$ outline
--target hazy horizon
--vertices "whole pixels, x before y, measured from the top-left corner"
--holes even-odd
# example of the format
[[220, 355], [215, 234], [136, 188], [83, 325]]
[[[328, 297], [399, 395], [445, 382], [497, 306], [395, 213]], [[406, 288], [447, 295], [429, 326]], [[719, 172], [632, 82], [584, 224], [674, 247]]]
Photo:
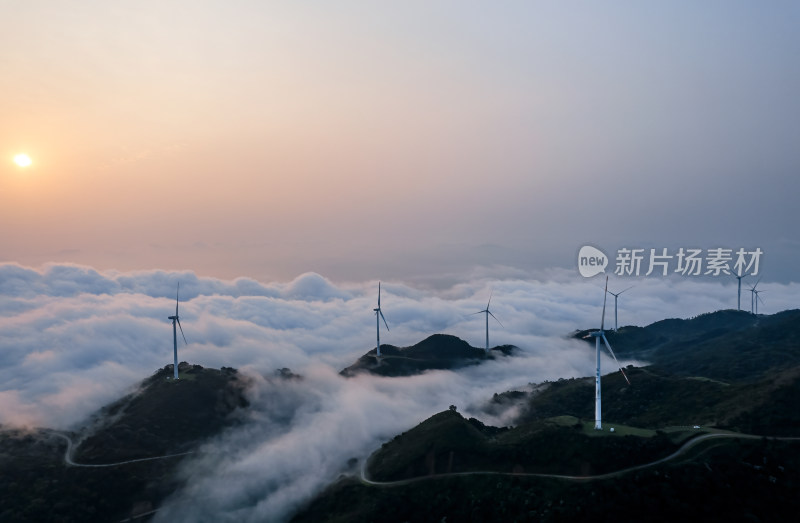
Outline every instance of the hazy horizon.
[[[88, 267], [55, 264], [41, 270], [0, 262], [0, 327], [5, 334], [0, 344], [0, 407], [0, 423], [69, 426], [116, 397], [154, 370], [172, 362], [172, 333], [168, 316], [174, 313], [176, 283], [181, 282], [181, 318], [189, 344], [179, 346], [179, 360], [215, 367], [235, 366], [266, 374], [284, 366], [300, 372], [321, 366], [337, 373], [375, 346], [374, 308], [377, 298], [377, 281], [337, 284], [315, 273], [306, 273], [287, 283], [267, 283], [247, 278], [226, 280], [168, 271], [100, 272]], [[437, 332], [455, 335], [478, 347], [484, 346], [484, 318], [476, 315], [492, 295], [492, 311], [503, 325], [490, 324], [490, 346], [510, 344], [520, 347], [531, 367], [517, 364], [503, 371], [509, 375], [486, 384], [493, 389], [543, 379], [591, 375], [594, 363], [593, 351], [567, 339], [573, 331], [599, 326], [603, 302], [602, 278], [582, 279], [569, 270], [559, 270], [540, 280], [481, 276], [443, 289], [417, 287], [400, 282], [382, 281], [382, 308], [392, 331], [382, 333], [381, 343], [408, 347]], [[641, 279], [619, 299], [619, 325], [646, 325], [667, 318], [687, 318], [716, 310], [737, 308], [736, 278], [695, 281], [682, 278]], [[759, 284], [764, 294], [758, 313], [767, 314], [800, 307], [798, 284]], [[632, 280], [611, 277], [609, 287], [613, 293], [628, 288]], [[751, 296], [745, 284], [742, 293], [742, 309], [749, 312]], [[609, 296], [606, 325], [613, 325], [613, 298]]]
[[[0, 38], [0, 62], [4, 67], [0, 130], [0, 260], [38, 267], [49, 262], [82, 264], [105, 270], [189, 270], [210, 277], [287, 281], [311, 271], [336, 281], [399, 280], [414, 282], [467, 279], [477, 267], [501, 268], [530, 276], [549, 269], [573, 267], [576, 250], [586, 243], [605, 248], [762, 248], [764, 279], [779, 282], [797, 281], [800, 168], [800, 36], [800, 7], [794, 2], [672, 2], [658, 6], [631, 2], [581, 5], [511, 2], [495, 5], [446, 1], [382, 5], [353, 1], [319, 5], [195, 2], [106, 2], [90, 0], [77, 7], [42, 1], [3, 3], [0, 15], [8, 23]], [[29, 154], [33, 165], [22, 169], [10, 161], [18, 153]]]

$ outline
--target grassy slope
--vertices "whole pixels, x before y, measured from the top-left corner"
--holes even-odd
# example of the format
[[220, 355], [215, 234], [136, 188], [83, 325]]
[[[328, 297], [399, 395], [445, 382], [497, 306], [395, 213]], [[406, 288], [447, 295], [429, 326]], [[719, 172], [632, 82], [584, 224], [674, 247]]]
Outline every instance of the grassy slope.
[[[0, 491], [2, 498], [0, 521], [115, 521], [154, 508], [179, 486], [175, 474], [180, 458], [150, 461], [109, 468], [85, 468], [65, 466], [63, 459], [66, 442], [46, 431], [0, 431]], [[215, 370], [181, 365], [182, 379], [177, 382], [165, 379], [172, 374], [170, 366], [160, 370], [143, 382], [140, 391], [102, 409], [96, 417], [111, 419], [81, 442], [73, 459], [80, 463], [107, 463], [188, 450], [199, 441], [236, 421], [231, 415], [236, 408], [246, 404], [237, 372], [233, 369]]]

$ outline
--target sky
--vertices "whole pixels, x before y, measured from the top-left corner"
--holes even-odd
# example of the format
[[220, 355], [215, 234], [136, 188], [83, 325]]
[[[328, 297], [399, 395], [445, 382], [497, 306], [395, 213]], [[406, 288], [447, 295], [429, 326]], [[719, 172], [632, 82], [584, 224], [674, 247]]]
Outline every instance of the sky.
[[[306, 3], [181, 1], [83, 2], [78, 6], [39, 0], [10, 1], [0, 4], [4, 28], [0, 38], [0, 115], [0, 260], [38, 267], [50, 262], [83, 264], [102, 270], [190, 270], [205, 276], [287, 282], [310, 270], [337, 281], [398, 280], [443, 287], [469, 277], [477, 267], [511, 270], [529, 276], [553, 267], [575, 267], [575, 252], [587, 242], [611, 251], [621, 248], [762, 248], [765, 279], [793, 282], [800, 249], [796, 232], [800, 130], [800, 7], [794, 2], [614, 2], [502, 2]], [[34, 164], [22, 169], [11, 161], [18, 153], [28, 153]]]
[[[800, 153], [800, 6], [795, 2], [421, 2], [222, 2], [178, 0], [63, 3], [7, 0], [0, 7], [0, 310], [0, 424], [75, 429], [92, 411], [132, 390], [141, 379], [172, 361], [171, 316], [176, 284], [181, 283], [181, 319], [189, 344], [181, 347], [180, 359], [210, 367], [232, 366], [251, 376], [249, 422], [209, 443], [209, 452], [187, 462], [181, 472], [191, 481], [157, 517], [172, 520], [214, 514], [217, 521], [280, 520], [345, 470], [349, 457], [362, 459], [388, 439], [452, 404], [490, 424], [509, 424], [514, 411], [490, 415], [481, 408], [492, 394], [546, 380], [594, 374], [592, 348], [566, 338], [573, 330], [596, 327], [601, 314], [602, 274], [588, 279], [578, 274], [578, 251], [588, 244], [608, 255], [611, 291], [635, 286], [620, 297], [620, 323], [638, 325], [736, 307], [736, 281], [732, 276], [615, 275], [614, 256], [622, 249], [762, 250], [759, 272], [743, 281], [742, 307], [749, 311], [749, 287], [761, 278], [762, 313], [798, 308]], [[481, 346], [485, 327], [479, 312], [492, 295], [491, 344], [517, 344], [521, 356], [469, 369], [397, 379], [339, 378], [337, 372], [373, 347], [377, 282], [382, 281], [382, 307], [391, 330], [380, 341], [405, 347], [441, 331]], [[302, 385], [278, 383], [269, 376], [283, 366], [307, 376]], [[18, 153], [32, 158], [28, 168], [14, 164]]]

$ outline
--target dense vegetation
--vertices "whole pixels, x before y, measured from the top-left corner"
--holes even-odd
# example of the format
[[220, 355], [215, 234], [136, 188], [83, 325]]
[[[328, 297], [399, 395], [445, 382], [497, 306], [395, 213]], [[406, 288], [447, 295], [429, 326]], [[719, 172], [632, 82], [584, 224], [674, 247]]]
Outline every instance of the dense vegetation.
[[507, 356], [512, 355], [515, 347], [508, 345], [498, 346], [491, 349], [489, 354], [483, 349], [473, 347], [456, 336], [441, 334], [435, 334], [412, 346], [400, 348], [392, 345], [381, 345], [381, 357], [377, 359], [375, 348], [363, 355], [352, 365], [341, 371], [342, 376], [350, 377], [362, 372], [388, 377], [413, 375], [435, 369], [455, 369], [469, 365], [476, 365], [497, 355]]
[[[617, 371], [603, 377], [603, 412], [605, 429], [616, 424], [618, 433], [590, 431], [594, 414], [594, 378], [564, 379], [494, 395], [485, 410], [496, 413], [514, 405], [522, 411], [513, 429], [488, 428], [475, 419], [466, 420], [453, 411], [442, 412], [383, 445], [368, 461], [367, 472], [371, 480], [404, 481], [386, 486], [365, 485], [356, 478], [344, 477], [297, 514], [293, 521], [572, 521], [576, 520], [655, 521], [697, 520], [794, 521], [800, 502], [793, 492], [800, 486], [800, 450], [796, 441], [726, 439], [703, 441], [678, 460], [600, 480], [573, 481], [527, 476], [521, 473], [540, 472], [583, 476], [618, 470], [666, 456], [683, 441], [713, 427], [751, 434], [800, 437], [800, 336], [794, 328], [800, 321], [800, 310], [758, 317], [739, 311], [722, 311], [686, 320], [665, 320], [643, 328], [628, 326], [607, 334], [618, 355], [653, 362], [644, 368], [628, 367], [629, 386]], [[589, 331], [578, 331], [573, 335], [581, 340]], [[483, 471], [513, 473], [494, 476]], [[481, 470], [478, 474], [447, 475]]]
[[[699, 376], [726, 382], [756, 381], [768, 377], [772, 372], [800, 365], [800, 332], [796, 327], [800, 322], [800, 310], [790, 310], [767, 316], [732, 310], [725, 310], [701, 315], [688, 320], [672, 319], [663, 320], [645, 327], [621, 327], [618, 332], [607, 331], [607, 338], [619, 357], [633, 358], [648, 362], [658, 373], [680, 376]], [[578, 331], [575, 336], [581, 339], [591, 331]]]
[[439, 523], [444, 521], [516, 522], [539, 521], [549, 522], [592, 521], [638, 522], [711, 521], [795, 521], [800, 507], [800, 499], [796, 494], [800, 485], [800, 459], [796, 444], [771, 441], [728, 441], [705, 445], [690, 459], [629, 473], [623, 476], [599, 481], [570, 481], [511, 475], [503, 476], [491, 475], [451, 476], [388, 487], [365, 486], [355, 478], [344, 478], [332, 485], [291, 520], [296, 523], [315, 522], [402, 522], [406, 521]]
[[[713, 426], [755, 434], [787, 435], [800, 426], [800, 410], [790, 407], [800, 401], [800, 366], [773, 373], [772, 377], [753, 383], [725, 383], [706, 379], [661, 375], [649, 367], [626, 369], [633, 385], [628, 385], [619, 373], [603, 376], [603, 419], [634, 426], [656, 429], [674, 426]], [[536, 393], [520, 393], [514, 398], [525, 407], [517, 423], [539, 420], [561, 415], [570, 415], [585, 419], [594, 419], [594, 379], [565, 379], [551, 383]], [[495, 402], [511, 401], [500, 395]]]
[[371, 479], [388, 481], [454, 472], [489, 471], [521, 473], [532, 472], [574, 475], [601, 474], [664, 457], [678, 447], [664, 433], [646, 437], [620, 434], [616, 437], [598, 437], [586, 433], [584, 424], [575, 418], [563, 417], [553, 420], [528, 423], [506, 430], [485, 426], [474, 418], [467, 420], [452, 409], [435, 415], [411, 430], [396, 437], [381, 448], [370, 459], [368, 470]]
[[117, 521], [129, 515], [142, 513], [153, 509], [178, 486], [173, 473], [179, 459], [158, 460], [127, 465], [122, 468], [82, 468], [65, 466], [63, 459], [66, 442], [46, 432], [0, 431], [0, 466], [3, 472], [0, 476], [0, 521], [62, 522]]
[[[181, 457], [127, 464], [121, 467], [89, 468], [65, 466], [66, 441], [47, 430], [15, 430], [0, 431], [0, 491], [2, 498], [0, 521], [111, 521], [152, 510], [179, 486], [175, 473]], [[81, 432], [67, 434], [79, 445], [72, 458], [78, 463], [111, 463], [190, 450], [199, 442], [236, 422], [236, 410], [247, 405], [241, 376], [233, 368], [209, 369], [180, 363], [181, 380], [172, 380], [172, 364], [165, 367], [143, 382], [138, 390], [99, 411]]]

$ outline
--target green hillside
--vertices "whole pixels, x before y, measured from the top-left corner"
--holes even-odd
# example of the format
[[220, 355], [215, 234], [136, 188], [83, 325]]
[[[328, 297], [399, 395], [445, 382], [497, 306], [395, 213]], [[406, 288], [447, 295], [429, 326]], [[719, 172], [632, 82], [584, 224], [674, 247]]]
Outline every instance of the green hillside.
[[172, 365], [164, 367], [142, 382], [140, 390], [123, 398], [100, 410], [94, 417], [101, 421], [101, 429], [90, 433], [82, 441], [74, 457], [77, 462], [101, 462], [118, 461], [185, 451], [200, 441], [219, 432], [221, 428], [235, 421], [228, 416], [237, 408], [247, 407], [247, 402], [242, 394], [244, 385], [235, 369], [227, 368], [220, 370], [182, 363], [179, 368], [180, 380], [172, 380]]
[[352, 365], [342, 370], [341, 375], [348, 377], [364, 372], [387, 377], [415, 375], [432, 369], [453, 369], [469, 365], [475, 365], [498, 355], [507, 356], [513, 354], [515, 347], [508, 345], [494, 347], [487, 356], [486, 350], [473, 347], [466, 342], [455, 336], [443, 334], [435, 334], [410, 347], [396, 347], [392, 345], [381, 345], [381, 357], [377, 359], [375, 348], [362, 356]]
[[[688, 320], [673, 319], [663, 320], [644, 327], [623, 326], [618, 332], [607, 331], [606, 335], [618, 357], [631, 358], [647, 362], [661, 373], [684, 376], [700, 376], [723, 381], [754, 381], [764, 378], [772, 371], [800, 365], [800, 333], [796, 327], [800, 322], [800, 310], [791, 310], [771, 315], [754, 315], [743, 311], [725, 310], [698, 316]], [[576, 332], [575, 336], [581, 340], [590, 330]]]
[[[725, 383], [709, 379], [658, 374], [655, 367], [635, 368], [629, 367], [626, 371], [631, 381], [629, 386], [619, 372], [603, 376], [603, 420], [652, 429], [659, 429], [672, 426], [713, 426], [757, 434], [783, 435], [796, 432], [800, 424], [800, 410], [788, 407], [796, 400], [800, 401], [800, 366], [773, 372], [772, 377], [753, 383]], [[557, 380], [536, 394], [528, 395], [519, 401], [524, 403], [524, 410], [517, 422], [522, 423], [563, 415], [569, 415], [588, 420], [594, 419], [594, 378]]]
[[618, 433], [610, 437], [598, 437], [575, 417], [563, 417], [525, 423], [510, 429], [487, 427], [474, 418], [465, 419], [455, 411], [450, 410], [435, 415], [409, 431], [394, 438], [371, 456], [368, 469], [369, 476], [374, 480], [389, 481], [457, 472], [490, 471], [515, 473], [532, 472], [582, 475], [604, 473], [666, 456], [677, 447], [665, 434], [647, 433], [645, 437]]
[[[494, 395], [485, 410], [496, 413], [513, 405], [521, 412], [513, 428], [493, 428], [450, 411], [439, 413], [383, 445], [368, 460], [366, 472], [370, 480], [400, 482], [370, 486], [353, 477], [340, 479], [296, 515], [293, 521], [572, 521], [576, 520], [655, 521], [699, 520], [768, 521], [793, 521], [800, 506], [796, 491], [800, 486], [800, 443], [767, 439], [704, 439], [679, 459], [601, 479], [567, 480], [525, 475], [536, 472], [583, 477], [622, 470], [667, 456], [684, 443], [704, 433], [800, 436], [800, 338], [794, 329], [800, 319], [798, 310], [759, 317], [738, 311], [721, 311], [686, 320], [666, 320], [644, 327], [628, 327], [606, 334], [619, 356], [653, 363], [643, 368], [628, 367], [629, 385], [618, 371], [602, 376], [604, 432], [594, 431], [594, 378], [566, 379], [536, 385], [533, 392], [513, 391]], [[579, 331], [573, 335], [580, 339], [590, 331]]]
[[[66, 440], [47, 429], [27, 430], [0, 430], [0, 491], [2, 498], [0, 521], [57, 521], [62, 522], [115, 521], [157, 508], [161, 501], [181, 486], [175, 473], [182, 457], [137, 462], [115, 467], [87, 468], [65, 465]], [[63, 434], [74, 441], [73, 460], [78, 463], [110, 463], [190, 451], [206, 438], [237, 422], [236, 412], [248, 403], [243, 395], [244, 383], [234, 368], [218, 370], [180, 363], [181, 380], [173, 381], [171, 364], [141, 383], [137, 391], [115, 402], [96, 413], [82, 431]]]
[[313, 500], [291, 519], [294, 523], [405, 522], [437, 523], [456, 521], [471, 521], [507, 523], [535, 521], [550, 522], [593, 521], [637, 522], [714, 521], [757, 522], [795, 521], [800, 507], [800, 453], [795, 442], [726, 440], [704, 445], [683, 459], [604, 480], [573, 481], [514, 475], [472, 475], [448, 476], [389, 486], [369, 486], [352, 477], [342, 478]]

